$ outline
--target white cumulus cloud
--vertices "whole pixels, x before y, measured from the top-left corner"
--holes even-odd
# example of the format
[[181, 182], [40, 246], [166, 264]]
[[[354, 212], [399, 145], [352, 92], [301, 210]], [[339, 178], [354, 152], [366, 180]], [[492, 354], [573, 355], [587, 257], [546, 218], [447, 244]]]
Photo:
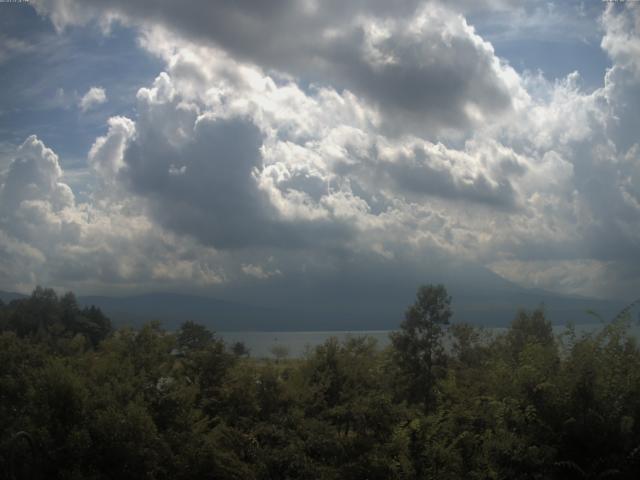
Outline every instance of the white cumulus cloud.
[[82, 111], [85, 112], [96, 106], [103, 104], [107, 101], [107, 97], [105, 89], [101, 87], [91, 87], [82, 97], [79, 102], [79, 106]]

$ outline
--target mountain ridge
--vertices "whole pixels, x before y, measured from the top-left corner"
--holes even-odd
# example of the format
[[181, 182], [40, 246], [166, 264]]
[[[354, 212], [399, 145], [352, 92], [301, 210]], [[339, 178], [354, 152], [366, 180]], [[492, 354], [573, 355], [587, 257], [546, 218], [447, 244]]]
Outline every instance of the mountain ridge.
[[[202, 323], [216, 331], [311, 331], [334, 330], [386, 330], [398, 328], [404, 312], [408, 304], [402, 305], [395, 303], [376, 313], [376, 306], [361, 305], [357, 308], [348, 305], [342, 310], [335, 307], [322, 311], [306, 310], [298, 307], [284, 308], [256, 305], [207, 296], [169, 292], [150, 292], [127, 296], [114, 296], [96, 295], [78, 296], [78, 303], [83, 306], [97, 305], [118, 326], [137, 326], [152, 320], [159, 320], [167, 329], [177, 328], [182, 322], [190, 320]], [[538, 289], [528, 289], [517, 287], [506, 295], [499, 292], [492, 295], [471, 295], [467, 292], [453, 292], [453, 321], [493, 327], [507, 326], [520, 309], [532, 309], [542, 305], [553, 324], [561, 324], [571, 321], [578, 323], [592, 323], [596, 320], [586, 312], [593, 309], [606, 319], [611, 318], [624, 306], [622, 302], [567, 296]], [[0, 298], [5, 302], [28, 297], [16, 292], [0, 291]]]

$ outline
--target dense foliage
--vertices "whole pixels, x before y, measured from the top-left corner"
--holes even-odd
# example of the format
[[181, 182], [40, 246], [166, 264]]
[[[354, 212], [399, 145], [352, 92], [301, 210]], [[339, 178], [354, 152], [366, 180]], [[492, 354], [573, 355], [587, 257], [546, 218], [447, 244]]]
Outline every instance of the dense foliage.
[[0, 305], [0, 472], [17, 478], [128, 479], [451, 479], [640, 478], [640, 349], [629, 331], [628, 319], [621, 318], [594, 333], [578, 335], [570, 328], [556, 338], [542, 310], [518, 313], [508, 331], [495, 335], [464, 324], [450, 323], [450, 298], [442, 286], [422, 287], [388, 350], [379, 349], [371, 338], [353, 338], [342, 343], [332, 338], [299, 360], [278, 354], [275, 360], [250, 358], [242, 345], [227, 346], [205, 327], [187, 321], [177, 333], [167, 332], [152, 322], [139, 330], [113, 329], [99, 309], [79, 308], [72, 293], [59, 297], [53, 291], [37, 289], [30, 298]]

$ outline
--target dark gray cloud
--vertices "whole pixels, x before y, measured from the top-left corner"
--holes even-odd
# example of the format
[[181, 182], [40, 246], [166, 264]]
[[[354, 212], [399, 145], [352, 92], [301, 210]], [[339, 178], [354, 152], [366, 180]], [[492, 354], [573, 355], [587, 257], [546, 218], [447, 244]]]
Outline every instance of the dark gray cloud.
[[[430, 197], [437, 197], [462, 204], [479, 205], [499, 210], [512, 211], [522, 207], [518, 191], [513, 181], [521, 179], [530, 169], [511, 150], [497, 151], [482, 145], [472, 145], [469, 150], [462, 151], [448, 148], [441, 144], [435, 144], [414, 139], [394, 144], [378, 143], [373, 138], [367, 148], [359, 152], [353, 151], [348, 156], [353, 161], [337, 164], [335, 173], [350, 179], [350, 186], [371, 205], [376, 203], [373, 193], [377, 191], [390, 191], [394, 197], [404, 197], [410, 201], [419, 203]], [[349, 150], [348, 144], [344, 147]]]
[[407, 192], [418, 195], [432, 195], [466, 203], [484, 204], [491, 207], [498, 208], [512, 209], [516, 207], [517, 201], [517, 193], [506, 176], [500, 177], [496, 180], [488, 178], [486, 173], [482, 171], [472, 173], [456, 172], [454, 164], [434, 166], [429, 157], [433, 155], [422, 148], [414, 148], [412, 157], [402, 156], [386, 165], [386, 172], [401, 191]]
[[241, 247], [257, 243], [276, 243], [283, 232], [279, 229], [275, 211], [269, 208], [268, 199], [258, 189], [252, 174], [253, 169], [261, 168], [260, 148], [262, 141], [261, 133], [252, 124], [238, 120], [226, 121], [200, 121], [194, 131], [194, 139], [185, 145], [172, 146], [161, 133], [143, 124], [138, 126], [138, 137], [129, 146], [125, 153], [125, 168], [121, 173], [132, 191], [148, 200], [152, 214], [162, 225], [177, 232], [193, 235], [206, 243], [210, 243], [220, 248]]
[[[346, 223], [334, 218], [305, 219], [301, 217], [294, 221], [284, 218], [271, 201], [266, 191], [259, 186], [258, 178], [264, 167], [262, 157], [263, 133], [247, 118], [236, 117], [230, 118], [197, 117], [196, 110], [183, 107], [180, 96], [173, 96], [169, 77], [165, 75], [157, 79], [153, 98], [140, 95], [140, 117], [135, 125], [135, 135], [127, 119], [114, 119], [108, 135], [96, 143], [91, 153], [97, 168], [114, 172], [121, 186], [145, 202], [152, 217], [164, 227], [176, 233], [190, 235], [207, 245], [222, 249], [234, 249], [261, 246], [297, 248], [310, 245], [331, 247], [344, 244], [353, 234], [353, 229]], [[283, 186], [284, 190], [305, 189], [311, 184], [293, 176], [288, 185]], [[123, 135], [130, 135], [130, 141], [123, 140]]]
[[441, 127], [463, 130], [477, 122], [470, 109], [474, 109], [480, 115], [489, 117], [511, 110], [513, 93], [502, 75], [492, 50], [467, 31], [463, 19], [445, 11], [432, 11], [419, 12], [423, 17], [399, 24], [382, 32], [370, 33], [365, 29], [385, 28], [384, 24], [360, 25], [327, 42], [325, 57], [328, 61], [325, 73], [328, 83], [339, 88], [348, 88], [365, 96], [368, 100], [380, 105], [385, 112], [385, 129], [396, 134], [435, 132]]

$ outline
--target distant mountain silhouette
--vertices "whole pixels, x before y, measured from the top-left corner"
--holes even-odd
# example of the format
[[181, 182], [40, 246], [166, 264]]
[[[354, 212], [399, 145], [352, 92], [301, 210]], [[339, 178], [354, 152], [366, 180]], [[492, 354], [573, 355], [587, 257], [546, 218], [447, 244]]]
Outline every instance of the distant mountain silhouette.
[[[310, 304], [306, 309], [303, 301], [291, 302], [287, 308], [257, 305], [202, 296], [171, 293], [152, 293], [125, 297], [107, 296], [79, 296], [78, 301], [83, 306], [96, 305], [111, 318], [115, 325], [138, 326], [150, 320], [158, 320], [168, 329], [177, 328], [182, 322], [190, 320], [202, 323], [217, 331], [310, 331], [343, 330], [384, 330], [397, 328], [407, 307], [413, 300], [414, 290], [401, 297], [390, 290], [388, 298], [360, 298], [357, 291], [352, 299], [349, 292], [344, 293], [348, 301], [341, 304]], [[453, 297], [454, 322], [466, 322], [493, 327], [508, 325], [520, 308], [533, 309], [542, 305], [549, 319], [556, 324], [563, 324], [569, 321], [577, 323], [590, 323], [598, 321], [596, 317], [589, 314], [589, 310], [596, 311], [604, 320], [610, 320], [624, 306], [623, 302], [598, 300], [584, 297], [562, 295], [538, 289], [526, 289], [500, 278], [494, 282], [482, 282], [477, 278], [469, 278], [468, 285], [447, 285], [449, 292]], [[24, 294], [0, 291], [0, 298], [6, 303], [14, 299], [25, 298]]]
[[8, 303], [14, 300], [25, 298], [28, 296], [20, 293], [12, 292], [0, 291], [0, 298], [4, 303]]
[[99, 307], [117, 324], [139, 325], [150, 320], [160, 320], [166, 328], [177, 328], [182, 322], [190, 320], [205, 324], [216, 330], [274, 330], [273, 325], [280, 329], [294, 328], [295, 315], [290, 312], [286, 314], [275, 309], [241, 304], [208, 297], [170, 293], [151, 293], [127, 297], [88, 296], [77, 298], [82, 305], [95, 305]]

